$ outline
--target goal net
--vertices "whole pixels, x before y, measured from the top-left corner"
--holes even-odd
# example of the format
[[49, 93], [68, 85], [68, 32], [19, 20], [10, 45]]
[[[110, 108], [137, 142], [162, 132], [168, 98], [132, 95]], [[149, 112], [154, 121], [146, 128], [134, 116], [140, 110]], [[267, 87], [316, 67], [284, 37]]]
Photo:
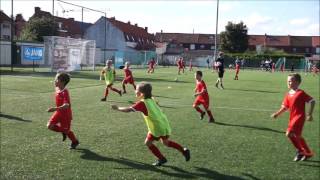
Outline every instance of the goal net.
[[94, 63], [96, 49], [96, 45], [94, 40], [89, 40], [69, 38], [64, 37], [52, 36], [44, 36], [45, 52], [45, 65], [51, 66], [51, 71], [69, 71], [90, 70], [94, 70], [95, 66], [95, 61]]

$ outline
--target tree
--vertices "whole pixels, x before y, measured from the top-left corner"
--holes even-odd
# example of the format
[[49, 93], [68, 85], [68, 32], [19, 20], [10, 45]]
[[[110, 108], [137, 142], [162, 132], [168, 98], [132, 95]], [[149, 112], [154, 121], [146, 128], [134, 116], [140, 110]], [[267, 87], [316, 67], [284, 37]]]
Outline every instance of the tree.
[[225, 31], [220, 33], [221, 41], [221, 48], [226, 51], [234, 53], [240, 52], [244, 52], [247, 50], [248, 46], [248, 34], [247, 36], [248, 29], [246, 25], [241, 21], [240, 23], [236, 24], [230, 22], [229, 21], [225, 28], [226, 29]]
[[58, 34], [58, 27], [56, 23], [53, 23], [53, 18], [44, 17], [40, 18], [35, 17], [35, 18], [30, 19], [23, 30], [21, 36], [20, 35], [20, 40], [32, 41], [36, 41], [43, 42], [43, 36], [54, 36]]

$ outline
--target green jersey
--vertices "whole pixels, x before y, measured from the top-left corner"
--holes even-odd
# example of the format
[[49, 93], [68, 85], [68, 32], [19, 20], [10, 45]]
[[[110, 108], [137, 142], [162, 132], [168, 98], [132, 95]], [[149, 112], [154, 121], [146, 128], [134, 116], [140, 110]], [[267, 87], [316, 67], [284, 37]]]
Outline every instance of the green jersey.
[[114, 69], [110, 69], [112, 68], [108, 69], [105, 69], [104, 76], [104, 78], [107, 86], [108, 85], [113, 84], [115, 78], [114, 73]]
[[170, 135], [171, 133], [171, 128], [169, 124], [169, 122], [166, 116], [161, 110], [154, 100], [152, 99], [144, 99], [140, 101], [143, 101], [147, 109], [148, 115], [148, 116], [143, 115], [148, 128], [148, 130], [152, 135], [156, 137]]

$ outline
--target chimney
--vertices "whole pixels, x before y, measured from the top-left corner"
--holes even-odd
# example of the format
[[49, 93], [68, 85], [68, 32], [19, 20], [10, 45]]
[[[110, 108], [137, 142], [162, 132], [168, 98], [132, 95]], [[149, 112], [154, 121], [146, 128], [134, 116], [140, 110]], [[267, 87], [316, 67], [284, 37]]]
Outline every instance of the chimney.
[[74, 21], [74, 18], [68, 18], [69, 20]]
[[138, 25], [139, 24], [135, 23], [134, 26], [138, 27]]
[[163, 35], [163, 30], [161, 30], [160, 37], [160, 42], [163, 42], [163, 36], [162, 33]]
[[144, 28], [147, 33], [148, 31], [148, 27], [146, 27]]
[[126, 23], [130, 25], [131, 24], [129, 20], [128, 22]]
[[15, 20], [17, 22], [21, 21], [25, 21], [23, 18], [22, 14], [17, 14]]
[[112, 20], [116, 20], [115, 17], [111, 17], [110, 19]]
[[40, 12], [41, 11], [40, 7], [35, 7], [35, 12], [36, 14]]

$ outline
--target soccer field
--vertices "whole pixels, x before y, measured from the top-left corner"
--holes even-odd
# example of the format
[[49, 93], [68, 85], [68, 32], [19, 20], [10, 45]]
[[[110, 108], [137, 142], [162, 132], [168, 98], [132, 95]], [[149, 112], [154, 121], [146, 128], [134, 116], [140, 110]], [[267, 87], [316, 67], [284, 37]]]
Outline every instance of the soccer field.
[[[99, 71], [91, 72], [87, 71], [71, 73], [72, 78], [68, 86], [71, 97], [73, 115], [72, 128], [81, 143], [76, 150], [69, 150], [70, 140], [63, 142], [61, 134], [50, 131], [45, 127], [52, 113], [46, 112], [47, 108], [54, 105], [54, 90], [53, 81], [55, 74], [49, 73], [34, 73], [22, 70], [12, 72], [1, 70], [1, 174], [0, 179], [184, 179], [250, 179], [254, 180], [263, 179], [304, 179], [309, 180], [318, 179], [320, 166], [319, 149], [319, 77], [302, 74], [302, 83], [300, 88], [304, 90], [316, 100], [316, 107], [313, 115], [314, 121], [305, 123], [303, 134], [308, 144], [316, 155], [307, 161], [297, 162], [292, 161], [296, 153], [294, 148], [285, 135], [289, 113], [285, 113], [276, 120], [271, 120], [270, 115], [279, 108], [287, 88], [286, 82], [288, 73], [273, 73], [249, 70], [240, 71], [239, 81], [232, 80], [235, 72], [227, 69], [224, 79], [225, 90], [217, 89], [214, 85], [217, 78], [217, 73], [212, 73], [209, 69], [202, 68], [210, 97], [210, 106], [217, 123], [208, 123], [208, 116], [199, 121], [199, 115], [192, 107], [195, 84], [194, 73], [188, 71], [184, 74], [177, 76], [177, 68], [157, 68], [154, 74], [147, 74], [145, 69], [133, 69], [133, 74], [136, 82], [145, 81], [151, 82], [153, 86], [153, 95], [158, 101], [169, 120], [172, 128], [171, 139], [191, 149], [191, 159], [188, 163], [180, 153], [159, 143], [156, 144], [169, 161], [162, 167], [155, 167], [151, 165], [156, 159], [144, 144], [147, 129], [141, 113], [122, 113], [111, 109], [111, 104], [116, 104], [122, 106], [129, 106], [136, 100], [132, 86], [127, 84], [127, 93], [121, 97], [116, 93], [110, 92], [107, 102], [100, 102], [105, 86], [104, 81], [99, 81]], [[114, 87], [121, 88], [122, 70], [117, 70], [117, 80]], [[174, 81], [178, 77], [178, 82]]]

